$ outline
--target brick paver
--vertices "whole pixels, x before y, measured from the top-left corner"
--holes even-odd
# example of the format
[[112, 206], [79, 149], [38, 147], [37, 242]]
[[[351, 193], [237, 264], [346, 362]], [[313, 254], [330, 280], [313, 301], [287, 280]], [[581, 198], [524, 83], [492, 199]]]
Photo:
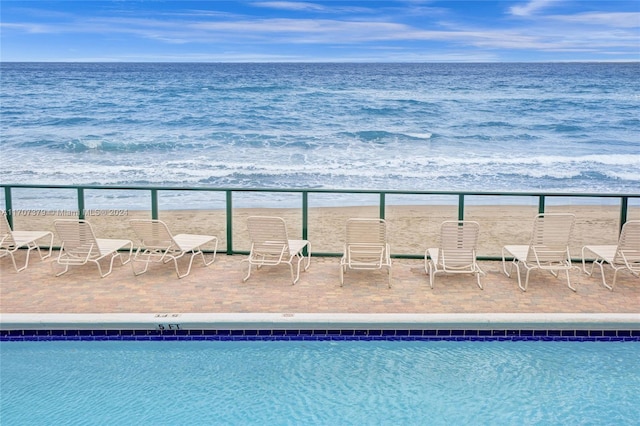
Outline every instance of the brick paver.
[[288, 266], [264, 267], [253, 273], [247, 282], [242, 282], [246, 266], [241, 255], [228, 256], [220, 253], [215, 262], [207, 268], [196, 262], [189, 277], [177, 279], [172, 264], [152, 265], [146, 274], [134, 276], [129, 265], [115, 264], [113, 274], [100, 279], [95, 265], [72, 267], [68, 273], [59, 277], [54, 276], [60, 267], [51, 260], [41, 261], [36, 255], [32, 258], [28, 270], [16, 274], [8, 257], [0, 259], [0, 313], [640, 313], [640, 280], [628, 273], [622, 273], [613, 292], [602, 286], [599, 274], [590, 278], [577, 269], [571, 273], [572, 283], [578, 288], [575, 293], [567, 287], [563, 275], [557, 278], [546, 272], [533, 272], [527, 293], [518, 289], [515, 277], [508, 278], [501, 272], [501, 262], [480, 262], [487, 275], [483, 278], [484, 290], [479, 289], [471, 275], [437, 276], [434, 289], [430, 289], [421, 260], [393, 259], [393, 287], [387, 288], [386, 271], [350, 271], [346, 274], [344, 287], [339, 286], [339, 258], [313, 256], [310, 269], [302, 274], [297, 285], [291, 285]]

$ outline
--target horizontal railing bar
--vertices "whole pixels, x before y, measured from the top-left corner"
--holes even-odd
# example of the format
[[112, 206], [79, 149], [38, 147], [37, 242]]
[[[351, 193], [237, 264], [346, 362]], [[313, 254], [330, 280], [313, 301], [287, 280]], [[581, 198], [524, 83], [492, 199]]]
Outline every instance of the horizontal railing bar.
[[278, 193], [323, 193], [334, 194], [338, 193], [355, 194], [418, 195], [448, 195], [457, 196], [461, 195], [472, 196], [524, 196], [537, 197], [544, 196], [548, 197], [609, 198], [618, 198], [623, 197], [640, 198], [640, 193], [584, 193], [562, 192], [532, 192], [528, 191], [520, 192], [510, 191], [506, 192], [494, 191], [462, 191], [420, 190], [386, 190], [364, 189], [292, 188], [246, 188], [212, 187], [146, 186], [90, 185], [33, 184], [12, 184], [2, 183], [0, 187], [43, 189], [75, 189], [79, 188], [97, 190], [123, 190], [148, 191], [152, 190], [165, 191], [190, 191], [213, 192], [255, 192]]

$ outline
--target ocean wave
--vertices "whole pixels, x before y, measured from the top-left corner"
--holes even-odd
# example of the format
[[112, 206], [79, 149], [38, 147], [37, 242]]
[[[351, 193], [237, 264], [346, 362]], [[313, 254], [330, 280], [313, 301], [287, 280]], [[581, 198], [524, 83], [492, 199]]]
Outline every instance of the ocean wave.
[[634, 64], [354, 64], [3, 64], [1, 123], [3, 154], [14, 162], [0, 165], [1, 181], [52, 184], [134, 184], [194, 186], [349, 188], [428, 190], [505, 190], [556, 189], [560, 191], [638, 191], [640, 170], [638, 139], [640, 122], [634, 114], [640, 89]]

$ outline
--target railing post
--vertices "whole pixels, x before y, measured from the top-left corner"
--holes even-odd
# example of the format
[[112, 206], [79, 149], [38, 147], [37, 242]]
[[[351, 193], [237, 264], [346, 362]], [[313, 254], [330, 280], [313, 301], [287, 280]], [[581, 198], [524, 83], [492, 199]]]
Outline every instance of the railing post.
[[620, 233], [624, 224], [625, 224], [627, 220], [628, 202], [628, 197], [624, 196], [621, 199], [620, 218], [619, 231]]
[[540, 214], [544, 213], [545, 211], [545, 195], [539, 195], [538, 212]]
[[458, 220], [460, 221], [464, 220], [464, 194], [459, 194], [458, 198]]
[[386, 208], [385, 199], [385, 193], [381, 192], [380, 195], [379, 211], [379, 215], [381, 219], [385, 219], [385, 212]]
[[11, 187], [7, 186], [4, 188], [5, 198], [5, 209], [9, 225], [13, 230], [13, 215], [11, 191]]
[[233, 211], [232, 204], [232, 190], [226, 190], [226, 228], [227, 250], [227, 255], [233, 255], [233, 244], [232, 239], [233, 241], [232, 216]]
[[158, 201], [158, 190], [154, 188], [155, 189], [151, 189], [151, 208], [152, 220], [156, 220], [159, 218]]
[[[308, 240], [308, 192], [304, 191], [302, 193], [302, 240]], [[306, 256], [308, 252], [306, 245], [302, 252]]]
[[308, 193], [304, 190], [302, 193], [302, 238], [303, 240], [307, 240], [308, 236]]
[[84, 188], [80, 187], [77, 188], [78, 204], [78, 216], [80, 220], [84, 220], [85, 218], [85, 205], [84, 192]]

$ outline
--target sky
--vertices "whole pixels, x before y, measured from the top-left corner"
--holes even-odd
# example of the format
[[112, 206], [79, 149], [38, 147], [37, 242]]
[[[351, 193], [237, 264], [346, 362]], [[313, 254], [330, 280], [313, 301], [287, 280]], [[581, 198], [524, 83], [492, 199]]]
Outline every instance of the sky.
[[640, 0], [605, 0], [443, 1], [414, 0], [394, 1], [129, 1], [95, 1], [91, 0], [37, 1], [0, 0], [0, 61], [121, 62], [534, 62], [557, 61], [640, 61]]

